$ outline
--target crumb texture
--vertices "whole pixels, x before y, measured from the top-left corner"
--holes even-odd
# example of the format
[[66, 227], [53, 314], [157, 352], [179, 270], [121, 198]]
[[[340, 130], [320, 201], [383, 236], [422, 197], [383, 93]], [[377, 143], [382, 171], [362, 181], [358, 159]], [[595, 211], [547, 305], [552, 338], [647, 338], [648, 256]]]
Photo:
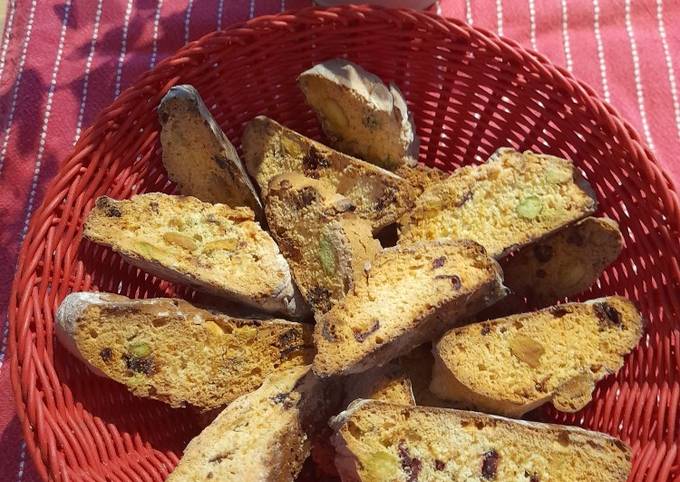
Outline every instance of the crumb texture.
[[591, 189], [575, 170], [571, 162], [557, 157], [526, 152], [522, 153], [504, 147], [496, 152], [487, 163], [477, 166], [466, 166], [455, 171], [446, 179], [429, 187], [417, 200], [415, 208], [401, 219], [401, 243], [442, 238], [471, 239], [485, 247], [491, 256], [498, 258], [518, 249], [594, 212], [597, 203]]
[[173, 86], [161, 101], [158, 110], [161, 132], [162, 160], [170, 178], [176, 183], [182, 194], [190, 195], [207, 202], [227, 204], [232, 207], [248, 206], [260, 217], [262, 206], [253, 186], [235, 149], [214, 119], [195, 88], [190, 85]]
[[399, 89], [393, 84], [385, 85], [380, 78], [357, 65], [343, 59], [334, 59], [316, 65], [299, 76], [298, 83], [304, 94], [308, 103], [317, 114], [324, 132], [333, 146], [340, 150], [387, 169], [394, 170], [403, 165], [415, 165], [417, 161], [419, 143], [412, 117], [407, 108], [405, 100]]
[[372, 237], [370, 224], [356, 215], [349, 199], [336, 193], [330, 185], [324, 181], [308, 178], [298, 173], [287, 173], [272, 178], [265, 210], [270, 229], [291, 267], [296, 284], [316, 315], [326, 312], [354, 288], [357, 279], [364, 277], [364, 269], [380, 249], [379, 242]]
[[68, 295], [58, 309], [56, 329], [59, 339], [67, 348], [97, 372], [125, 385], [134, 395], [161, 400], [174, 407], [190, 405], [206, 410], [220, 407], [257, 388], [267, 375], [275, 371], [308, 364], [313, 356], [313, 346], [310, 327], [304, 324], [279, 320], [252, 320], [238, 319], [196, 308], [186, 301], [170, 298], [134, 300], [122, 296], [96, 293], [79, 292]]
[[356, 283], [355, 288], [328, 312], [317, 319], [314, 336], [318, 352], [314, 361], [315, 372], [324, 376], [362, 372], [372, 367], [381, 365], [423, 343], [441, 336], [445, 331], [504, 295], [506, 290], [502, 285], [502, 274], [497, 263], [486, 255], [482, 247], [471, 241], [437, 241], [386, 249], [377, 255], [361, 281]]
[[456, 402], [465, 407], [516, 417], [551, 400], [556, 409], [567, 412], [577, 412], [590, 401], [595, 382], [619, 370], [623, 364], [623, 357], [637, 345], [643, 330], [642, 318], [633, 303], [623, 297], [607, 297], [586, 302], [557, 305], [537, 312], [521, 314], [453, 329], [436, 344], [431, 391], [439, 397]]
[[256, 482], [292, 482], [300, 471], [303, 463], [309, 454], [310, 446], [306, 418], [322, 407], [322, 399], [318, 397], [319, 382], [310, 372], [308, 367], [298, 367], [270, 376], [259, 389], [238, 399], [225, 408], [214, 421], [189, 443], [180, 462], [167, 480], [171, 482], [249, 481]]
[[258, 184], [263, 197], [267, 197], [271, 180], [276, 176], [288, 172], [302, 173], [307, 177], [324, 181], [330, 185], [340, 194], [350, 199], [358, 216], [370, 222], [374, 232], [397, 221], [399, 217], [414, 205], [415, 199], [422, 191], [422, 186], [437, 175], [437, 171], [405, 168], [399, 173], [409, 175], [409, 182], [391, 172], [335, 150], [301, 135], [266, 117], [258, 116], [247, 124], [243, 137], [244, 157], [248, 171]]
[[84, 236], [92, 241], [108, 246], [134, 264], [168, 280], [187, 283], [193, 286], [266, 311], [295, 316], [304, 309], [296, 303], [295, 292], [288, 264], [273, 239], [255, 222], [252, 210], [246, 207], [232, 208], [223, 204], [210, 204], [188, 196], [175, 196], [159, 193], [135, 195], [131, 199], [118, 201], [105, 196], [98, 198], [86, 221]]
[[354, 404], [334, 420], [336, 431], [333, 441], [336, 451], [336, 465], [343, 481], [395, 481], [404, 482], [427, 481], [524, 481], [528, 482], [555, 481], [563, 482], [580, 481], [625, 482], [631, 467], [631, 449], [622, 442], [607, 435], [571, 427], [516, 421], [472, 412], [424, 407], [409, 407], [370, 400], [363, 400]]
[[532, 306], [543, 307], [565, 297], [574, 295], [586, 290], [597, 280], [605, 268], [615, 260], [623, 249], [623, 238], [616, 222], [607, 218], [589, 217], [557, 232], [534, 244], [524, 247], [513, 256], [502, 261], [502, 265], [507, 286], [518, 296], [524, 296]]

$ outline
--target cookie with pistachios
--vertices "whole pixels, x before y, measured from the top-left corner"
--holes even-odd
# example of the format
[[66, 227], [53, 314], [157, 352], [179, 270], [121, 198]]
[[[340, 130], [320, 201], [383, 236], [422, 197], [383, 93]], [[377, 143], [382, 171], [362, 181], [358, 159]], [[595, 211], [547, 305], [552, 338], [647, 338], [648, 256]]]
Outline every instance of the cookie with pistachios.
[[306, 98], [307, 102], [318, 115], [323, 130], [334, 148], [387, 169], [394, 170], [403, 165], [415, 165], [418, 157], [419, 140], [416, 134], [412, 116], [400, 91], [394, 84], [385, 85], [380, 78], [357, 65], [344, 59], [332, 59], [316, 65], [298, 76], [298, 83]]
[[526, 297], [531, 306], [538, 307], [546, 306], [562, 298], [580, 293], [592, 285], [602, 273], [604, 269], [618, 257], [623, 247], [623, 238], [616, 222], [608, 218], [588, 217], [522, 249], [513, 256], [502, 261], [506, 284], [516, 295]]
[[303, 317], [307, 309], [294, 286], [288, 264], [274, 241], [255, 220], [253, 211], [246, 207], [232, 208], [223, 204], [210, 204], [189, 196], [176, 196], [159, 193], [135, 195], [131, 199], [118, 201], [105, 196], [98, 198], [86, 221], [84, 235], [87, 239], [110, 247], [131, 263], [166, 280], [188, 284], [201, 290], [271, 313], [278, 313], [288, 317]]
[[381, 248], [379, 242], [372, 237], [370, 223], [354, 214], [354, 205], [349, 199], [339, 194], [326, 181], [309, 178], [299, 173], [290, 172], [276, 176], [271, 180], [265, 204], [265, 214], [272, 234], [291, 267], [296, 284], [316, 315], [325, 313], [354, 287], [356, 280], [364, 277], [365, 266]]
[[174, 407], [193, 406], [203, 410], [218, 408], [259, 387], [266, 376], [280, 369], [303, 366], [311, 361], [313, 350], [310, 327], [304, 324], [280, 320], [251, 320], [233, 318], [220, 313], [199, 309], [181, 299], [132, 299], [108, 293], [78, 292], [67, 296], [60, 305], [56, 317], [56, 334], [61, 343], [94, 372], [123, 384], [135, 395], [160, 400]]
[[615, 373], [623, 366], [624, 356], [636, 346], [643, 333], [643, 319], [633, 303], [626, 298], [612, 296], [581, 303], [560, 304], [540, 311], [515, 315], [453, 329], [442, 337], [433, 350], [435, 360], [430, 389], [437, 396], [467, 408], [513, 417], [517, 417], [550, 401], [558, 411], [577, 412], [589, 402], [596, 382], [609, 375]]
[[178, 85], [171, 88], [161, 101], [157, 111], [161, 127], [160, 140], [162, 147], [162, 161], [170, 177], [177, 185], [182, 194], [194, 196], [203, 201], [228, 204], [233, 207], [242, 206], [251, 207], [259, 219], [262, 212], [262, 206], [254, 187], [235, 149], [215, 120], [204, 103], [197, 90], [192, 85]]
[[432, 169], [407, 168], [402, 171], [419, 180], [412, 183], [387, 170], [330, 148], [304, 136], [264, 116], [258, 116], [249, 122], [245, 129], [242, 140], [245, 161], [249, 173], [258, 183], [263, 199], [267, 198], [270, 182], [274, 176], [289, 172], [297, 172], [311, 178], [321, 180], [329, 184], [340, 194], [348, 198], [355, 207], [354, 212], [360, 217], [369, 221], [374, 232], [394, 223], [409, 209], [413, 206], [415, 199], [422, 191], [421, 185], [438, 172]]
[[595, 194], [570, 161], [552, 156], [539, 154], [528, 151], [523, 153], [507, 148], [501, 148], [483, 165], [461, 167], [444, 180], [431, 186], [418, 198], [415, 208], [401, 219], [400, 244], [442, 238], [471, 239], [481, 244], [491, 256], [498, 258], [540, 239], [594, 212], [596, 205]]

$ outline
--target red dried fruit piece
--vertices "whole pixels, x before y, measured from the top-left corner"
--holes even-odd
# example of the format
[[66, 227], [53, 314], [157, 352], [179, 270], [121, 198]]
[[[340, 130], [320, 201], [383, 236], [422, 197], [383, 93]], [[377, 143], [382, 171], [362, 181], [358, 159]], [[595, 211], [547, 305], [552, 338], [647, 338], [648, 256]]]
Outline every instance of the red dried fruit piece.
[[422, 461], [416, 457], [411, 457], [405, 441], [401, 440], [398, 446], [399, 457], [401, 462], [401, 467], [408, 476], [407, 481], [410, 482], [417, 482], [419, 474], [422, 469]]
[[496, 451], [492, 449], [492, 450], [485, 452], [483, 456], [481, 472], [482, 472], [482, 477], [488, 480], [494, 480], [496, 477], [500, 456]]

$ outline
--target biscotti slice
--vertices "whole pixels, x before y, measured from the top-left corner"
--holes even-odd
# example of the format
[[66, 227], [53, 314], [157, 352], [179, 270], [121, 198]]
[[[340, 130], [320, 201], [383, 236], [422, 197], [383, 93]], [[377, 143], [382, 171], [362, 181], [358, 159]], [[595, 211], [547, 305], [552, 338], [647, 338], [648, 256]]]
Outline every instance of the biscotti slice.
[[302, 294], [317, 315], [327, 311], [353, 288], [357, 278], [364, 276], [364, 266], [380, 249], [379, 242], [372, 237], [370, 224], [353, 213], [353, 205], [349, 199], [336, 193], [328, 183], [306, 177], [298, 173], [286, 173], [274, 177], [270, 184], [270, 192], [266, 200], [266, 217], [272, 234], [291, 267], [295, 281]]
[[158, 112], [161, 129], [160, 139], [162, 148], [162, 160], [170, 178], [176, 183], [182, 194], [190, 195], [207, 202], [227, 204], [232, 207], [248, 206], [260, 217], [262, 206], [255, 190], [234, 147], [227, 138], [205, 105], [196, 89], [190, 85], [180, 85], [171, 88], [161, 101]]
[[336, 448], [336, 465], [343, 481], [394, 481], [403, 482], [426, 481], [520, 481], [533, 482], [542, 481], [573, 482], [578, 481], [625, 482], [631, 469], [631, 450], [625, 443], [609, 435], [573, 427], [513, 420], [501, 417], [450, 409], [402, 406], [374, 400], [362, 400], [355, 403], [331, 422], [336, 430], [333, 442]]
[[[270, 182], [273, 177], [288, 172], [299, 172], [310, 178], [319, 179], [328, 183], [340, 194], [349, 198], [354, 205], [356, 214], [370, 222], [374, 232], [397, 221], [402, 214], [412, 207], [419, 192], [403, 179], [390, 172], [368, 163], [329, 148], [281, 125], [267, 117], [258, 116], [247, 124], [242, 140], [245, 160], [248, 171], [258, 183], [263, 199], [267, 197]], [[421, 171], [419, 176], [426, 176]]]
[[435, 167], [424, 166], [422, 163], [415, 166], [402, 166], [395, 171], [396, 174], [408, 182], [412, 189], [414, 199], [421, 195], [427, 188], [447, 178], [450, 174]]
[[110, 247], [136, 266], [171, 281], [190, 284], [195, 287], [259, 309], [288, 316], [301, 316], [306, 308], [296, 295], [288, 264], [273, 239], [255, 222], [252, 210], [245, 207], [234, 208], [221, 204], [209, 204], [188, 196], [175, 196], [159, 193], [136, 195], [128, 200], [117, 201], [105, 196], [98, 198], [86, 221], [84, 235], [87, 239]]
[[333, 147], [387, 169], [394, 170], [403, 165], [415, 165], [418, 157], [419, 140], [416, 134], [412, 116], [408, 110], [403, 95], [394, 84], [385, 85], [380, 78], [357, 65], [344, 59], [333, 59], [316, 65], [298, 76], [298, 83], [306, 98], [307, 102], [318, 115], [323, 130]]
[[595, 195], [590, 187], [578, 173], [570, 161], [552, 156], [537, 154], [528, 151], [521, 153], [504, 147], [491, 157], [487, 163], [477, 166], [468, 166], [458, 169], [445, 180], [430, 187], [419, 197], [413, 210], [402, 218], [400, 243], [442, 238], [471, 239], [485, 247], [491, 256], [498, 258], [518, 249], [594, 212], [596, 205]]
[[310, 372], [309, 367], [298, 367], [273, 374], [255, 391], [239, 398], [226, 407], [215, 420], [188, 444], [179, 463], [167, 480], [173, 482], [233, 481], [246, 482], [287, 482], [295, 479], [309, 453], [310, 447], [309, 437], [310, 425], [324, 410], [324, 392], [317, 378]]
[[590, 287], [608, 265], [618, 257], [623, 247], [623, 238], [616, 222], [608, 218], [599, 218], [589, 217], [531, 245], [527, 246], [508, 259], [503, 260], [502, 265], [507, 286], [517, 295], [526, 297], [532, 306], [541, 307], [548, 305], [559, 299], [580, 293]]
[[304, 365], [312, 361], [313, 347], [310, 328], [304, 324], [279, 320], [258, 321], [232, 318], [222, 314], [199, 309], [180, 299], [130, 299], [119, 295], [90, 292], [77, 292], [67, 296], [57, 310], [56, 336], [68, 350], [88, 365], [94, 372], [123, 384], [135, 395], [157, 399], [176, 407], [190, 405], [206, 410], [221, 407], [242, 395], [256, 389], [267, 375], [275, 370]]
[[614, 296], [578, 303], [562, 304], [536, 312], [522, 314], [453, 329], [438, 342], [434, 349], [435, 361], [430, 389], [437, 396], [460, 403], [465, 407], [516, 417], [550, 401], [558, 411], [577, 412], [590, 401], [595, 382], [619, 370], [623, 364], [623, 357], [636, 346], [643, 333], [643, 321], [633, 303], [624, 298]]
[[398, 404], [415, 405], [412, 383], [405, 371], [398, 362], [392, 362], [383, 366], [374, 368], [359, 374], [351, 375], [345, 379], [345, 397], [343, 405], [346, 406], [356, 399], [375, 399], [387, 401]]
[[502, 273], [497, 262], [488, 256], [480, 245], [468, 240], [443, 240], [385, 249], [375, 257], [354, 289], [322, 317], [317, 317], [314, 338], [318, 353], [314, 361], [314, 372], [321, 376], [357, 373], [382, 365], [423, 343], [435, 339], [462, 320], [501, 298], [506, 293], [502, 281]]

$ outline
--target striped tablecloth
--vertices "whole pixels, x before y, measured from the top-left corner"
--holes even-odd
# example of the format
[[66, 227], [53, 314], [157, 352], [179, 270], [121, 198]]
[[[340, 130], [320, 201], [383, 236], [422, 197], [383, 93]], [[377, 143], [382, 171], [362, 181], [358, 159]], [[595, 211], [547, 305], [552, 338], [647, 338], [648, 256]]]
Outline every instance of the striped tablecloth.
[[[190, 40], [251, 17], [310, 5], [310, 0], [31, 0], [10, 1], [0, 53], [0, 482], [39, 480], [25, 451], [10, 389], [7, 344], [6, 308], [18, 250], [33, 211], [40, 202], [46, 186], [84, 128], [92, 122], [97, 113], [146, 70]], [[676, 151], [680, 137], [680, 108], [675, 68], [680, 68], [680, 0], [441, 0], [432, 8], [444, 15], [461, 18], [472, 24], [495, 31], [543, 53], [594, 87], [604, 98], [612, 103], [641, 133], [676, 183], [680, 182], [680, 163]]]

